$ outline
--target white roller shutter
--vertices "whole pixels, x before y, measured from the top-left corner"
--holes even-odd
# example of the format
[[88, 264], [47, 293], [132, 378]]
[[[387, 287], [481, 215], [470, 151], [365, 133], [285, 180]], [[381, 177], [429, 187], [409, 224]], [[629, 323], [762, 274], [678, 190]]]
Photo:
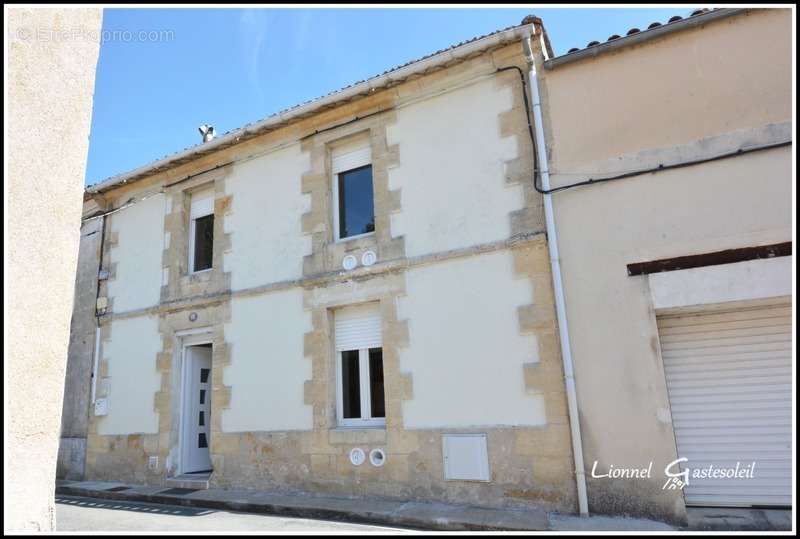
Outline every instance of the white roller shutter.
[[213, 188], [209, 188], [191, 194], [191, 204], [190, 215], [191, 219], [196, 219], [213, 213], [214, 203], [214, 196], [215, 196]]
[[371, 348], [377, 348], [382, 346], [381, 320], [378, 302], [371, 303], [341, 308], [334, 311], [335, 340], [337, 351]]
[[371, 151], [369, 139], [362, 138], [351, 142], [349, 144], [333, 148], [331, 152], [331, 164], [333, 174], [361, 167], [371, 163]]
[[659, 316], [658, 325], [678, 454], [689, 459], [686, 465], [693, 470], [712, 465], [716, 468], [734, 468], [738, 460], [743, 466], [755, 463], [754, 478], [691, 479], [685, 490], [686, 503], [692, 505], [744, 506], [761, 505], [791, 505], [791, 402], [792, 380], [791, 347], [791, 306], [789, 298], [773, 305]]

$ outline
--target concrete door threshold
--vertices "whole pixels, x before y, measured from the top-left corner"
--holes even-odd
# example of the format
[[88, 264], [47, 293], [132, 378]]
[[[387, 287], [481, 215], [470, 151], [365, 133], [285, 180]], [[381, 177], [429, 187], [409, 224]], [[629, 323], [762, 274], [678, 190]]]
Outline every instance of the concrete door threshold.
[[57, 481], [56, 494], [129, 501], [134, 501], [286, 516], [305, 518], [383, 524], [420, 529], [459, 531], [469, 530], [508, 531], [548, 530], [548, 515], [543, 509], [493, 509], [429, 502], [407, 502], [378, 499], [335, 497], [296, 493], [283, 493], [243, 489], [212, 489], [194, 490], [186, 487], [146, 486], [115, 482], [88, 481], [84, 482]]
[[166, 484], [170, 487], [203, 490], [207, 490], [209, 487], [210, 472], [205, 473], [200, 473], [184, 474], [166, 479]]

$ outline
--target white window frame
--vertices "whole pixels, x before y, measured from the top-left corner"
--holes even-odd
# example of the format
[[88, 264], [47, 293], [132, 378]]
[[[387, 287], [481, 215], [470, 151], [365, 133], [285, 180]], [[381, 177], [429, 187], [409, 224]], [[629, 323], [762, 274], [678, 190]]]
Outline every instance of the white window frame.
[[[361, 428], [385, 428], [385, 417], [377, 418], [371, 418], [371, 400], [369, 358], [369, 352], [370, 348], [363, 348], [358, 350], [359, 354], [359, 370], [361, 418], [343, 418], [343, 412], [344, 408], [343, 403], [342, 364], [342, 355], [343, 351], [336, 351], [336, 375], [337, 397], [337, 422], [340, 427]], [[383, 349], [381, 347], [372, 347], [377, 348]]]
[[[195, 271], [194, 267], [195, 261], [196, 220], [203, 217], [214, 214], [213, 205], [214, 207], [214, 192], [213, 188], [208, 188], [190, 194], [190, 212], [189, 235], [189, 257], [188, 266], [190, 274], [199, 274], [213, 270], [213, 262], [211, 267], [201, 270]], [[210, 205], [205, 201], [210, 198]]]
[[[374, 235], [375, 231], [340, 238], [339, 178], [340, 174], [372, 164], [371, 155], [371, 150], [367, 142], [362, 142], [360, 146], [356, 149], [351, 149], [348, 146], [349, 151], [334, 149], [331, 156], [331, 167], [333, 176], [332, 185], [332, 198], [334, 241], [338, 243]], [[374, 180], [373, 182], [373, 212], [374, 210]]]

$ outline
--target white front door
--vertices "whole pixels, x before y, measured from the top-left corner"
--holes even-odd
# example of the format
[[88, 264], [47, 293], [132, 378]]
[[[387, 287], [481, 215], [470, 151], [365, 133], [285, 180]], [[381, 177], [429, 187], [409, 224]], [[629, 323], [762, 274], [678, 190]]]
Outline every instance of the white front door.
[[209, 453], [210, 435], [211, 387], [211, 355], [212, 349], [210, 345], [189, 346], [185, 350], [186, 372], [184, 391], [183, 416], [183, 473], [190, 473], [212, 470]]

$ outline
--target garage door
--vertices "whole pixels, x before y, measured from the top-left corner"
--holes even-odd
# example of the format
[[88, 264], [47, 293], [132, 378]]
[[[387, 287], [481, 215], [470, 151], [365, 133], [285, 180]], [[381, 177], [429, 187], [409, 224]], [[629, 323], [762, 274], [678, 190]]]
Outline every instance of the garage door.
[[678, 455], [689, 459], [685, 465], [691, 470], [706, 468], [727, 469], [755, 465], [752, 478], [723, 478], [691, 479], [684, 491], [688, 505], [747, 506], [786, 506], [791, 504], [791, 307], [788, 299], [768, 305], [738, 307], [734, 310], [714, 310], [658, 316], [658, 325]]

